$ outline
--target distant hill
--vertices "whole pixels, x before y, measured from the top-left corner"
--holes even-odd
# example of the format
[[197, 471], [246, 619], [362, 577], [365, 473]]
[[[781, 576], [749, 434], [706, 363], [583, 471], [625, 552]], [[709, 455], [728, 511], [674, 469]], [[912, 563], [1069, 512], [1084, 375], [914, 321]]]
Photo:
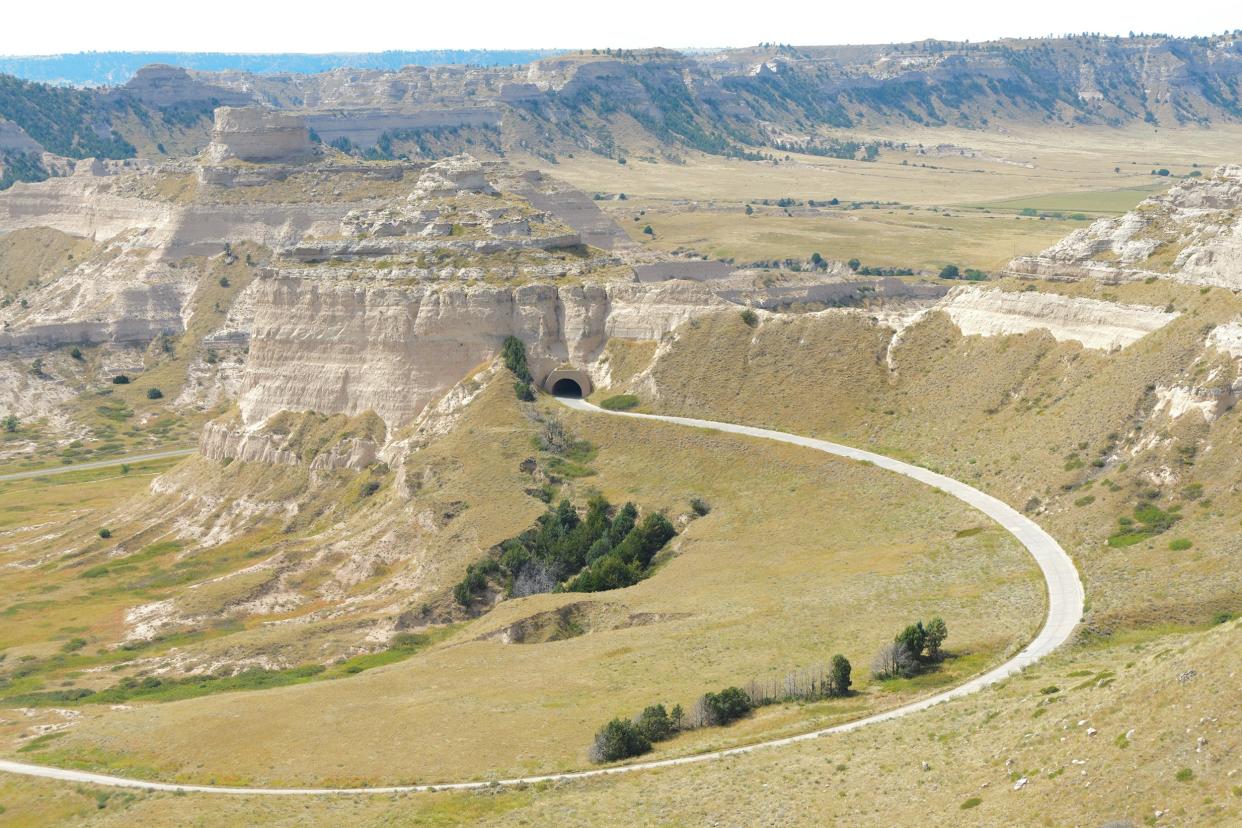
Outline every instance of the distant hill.
[[[856, 46], [771, 45], [689, 54], [664, 49], [552, 51], [406, 51], [335, 55], [184, 53], [99, 53], [43, 58], [0, 58], [0, 70], [42, 81], [0, 80], [0, 184], [54, 175], [35, 155], [44, 150], [66, 158], [190, 156], [206, 145], [214, 106], [256, 105], [298, 112], [322, 142], [371, 158], [433, 158], [460, 152], [529, 152], [554, 163], [560, 154], [584, 150], [620, 160], [645, 145], [758, 160], [788, 151], [872, 161], [888, 147], [880, 140], [842, 131], [913, 125], [990, 130], [1005, 125], [1205, 126], [1242, 121], [1242, 32], [1206, 37], [1106, 37], [1094, 35], [971, 43], [942, 41]], [[52, 80], [105, 85], [87, 89], [52, 85]]]
[[144, 65], [156, 63], [173, 65], [200, 71], [241, 71], [259, 74], [280, 73], [312, 74], [344, 67], [362, 69], [395, 69], [409, 65], [427, 66], [457, 64], [488, 67], [524, 64], [540, 58], [556, 54], [557, 50], [440, 50], [313, 54], [284, 53], [254, 54], [175, 52], [91, 52], [45, 56], [0, 56], [0, 72], [33, 81], [80, 86], [111, 86], [124, 84]]

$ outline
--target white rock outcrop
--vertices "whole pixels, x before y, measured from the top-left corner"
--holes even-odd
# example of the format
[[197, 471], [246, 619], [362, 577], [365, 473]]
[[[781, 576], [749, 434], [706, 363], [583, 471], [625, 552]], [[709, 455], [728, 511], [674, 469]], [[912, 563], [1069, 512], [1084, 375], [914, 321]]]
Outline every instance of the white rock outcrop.
[[1209, 346], [1213, 347], [1236, 358], [1242, 358], [1242, 316], [1224, 324], [1220, 325], [1213, 329], [1209, 335], [1207, 342]]
[[233, 159], [256, 163], [298, 164], [316, 155], [316, 146], [310, 139], [308, 127], [302, 117], [257, 107], [220, 107], [215, 110], [215, 117], [212, 140], [204, 154], [208, 162], [218, 163]]
[[475, 158], [467, 154], [463, 154], [443, 159], [434, 163], [422, 173], [410, 198], [412, 201], [435, 197], [450, 197], [465, 193], [476, 193], [490, 194], [496, 192], [495, 188], [488, 182], [483, 165]]
[[994, 336], [1025, 333], [1036, 330], [1046, 330], [1058, 341], [1077, 341], [1087, 348], [1108, 351], [1123, 348], [1172, 321], [1178, 316], [1150, 306], [1130, 305], [1035, 291], [1012, 292], [978, 287], [955, 288], [937, 307], [948, 315], [964, 335]]
[[1164, 193], [1150, 197], [1124, 216], [1098, 220], [1088, 228], [1076, 231], [1036, 256], [1015, 258], [1007, 268], [1012, 274], [1053, 279], [1094, 279], [1110, 282], [1142, 280], [1150, 277], [1165, 278], [1186, 283], [1242, 289], [1242, 166], [1230, 165], [1217, 168], [1211, 175], [1183, 180]]
[[412, 422], [420, 412], [473, 370], [494, 358], [506, 336], [516, 335], [527, 344], [531, 369], [537, 379], [566, 361], [583, 367], [595, 362], [609, 337], [657, 340], [696, 314], [729, 305], [701, 285], [682, 283], [655, 286], [621, 283], [566, 285], [535, 284], [517, 287], [412, 285], [369, 283], [276, 273], [263, 278], [258, 289], [248, 362], [240, 396], [242, 419], [247, 428], [256, 429], [269, 417], [282, 410], [356, 414], [372, 409], [385, 421], [390, 433]]

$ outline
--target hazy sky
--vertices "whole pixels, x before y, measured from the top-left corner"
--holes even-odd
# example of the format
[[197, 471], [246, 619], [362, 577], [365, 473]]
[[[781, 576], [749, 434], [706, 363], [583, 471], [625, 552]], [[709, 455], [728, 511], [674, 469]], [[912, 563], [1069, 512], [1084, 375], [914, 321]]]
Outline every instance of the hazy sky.
[[750, 45], [764, 41], [801, 44], [878, 43], [929, 38], [982, 40], [1005, 36], [1033, 36], [1068, 32], [1204, 34], [1242, 28], [1242, 3], [1237, 0], [1185, 0], [1175, 3], [1140, 0], [1042, 0], [1022, 3], [1003, 0], [844, 2], [838, 0], [759, 2], [602, 2], [595, 0], [402, 0], [272, 2], [268, 0], [210, 0], [198, 4], [165, 0], [117, 0], [110, 2], [9, 0], [0, 29], [0, 54], [45, 54], [82, 51], [151, 50], [249, 52], [379, 51], [383, 49], [637, 47], [660, 45], [676, 48]]

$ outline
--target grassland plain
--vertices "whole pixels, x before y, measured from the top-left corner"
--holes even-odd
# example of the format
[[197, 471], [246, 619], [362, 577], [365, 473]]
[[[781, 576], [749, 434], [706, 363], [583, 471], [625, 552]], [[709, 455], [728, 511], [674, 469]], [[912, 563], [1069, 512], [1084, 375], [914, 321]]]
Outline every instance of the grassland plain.
[[[834, 260], [860, 259], [865, 264], [936, 269], [947, 262], [993, 270], [1015, 256], [1039, 250], [1098, 215], [1123, 212], [1171, 179], [1152, 175], [1152, 169], [1170, 169], [1175, 176], [1233, 161], [1240, 128], [1227, 126], [1212, 129], [1088, 128], [1007, 131], [890, 129], [848, 135], [854, 139], [891, 141], [908, 149], [886, 150], [875, 163], [780, 153], [778, 163], [759, 163], [690, 153], [672, 162], [655, 150], [630, 155], [626, 164], [584, 153], [560, 158], [553, 173], [580, 188], [606, 197], [600, 203], [639, 242], [663, 250], [686, 249], [745, 262], [810, 256], [814, 251]], [[839, 201], [838, 206], [763, 208], [761, 200]], [[1023, 209], [1063, 216], [1018, 216]], [[547, 167], [543, 159], [519, 159], [519, 163]], [[746, 204], [753, 204], [754, 215], [745, 215]], [[650, 224], [655, 236], [641, 232]]]
[[[511, 601], [407, 661], [337, 681], [314, 682], [256, 693], [222, 695], [116, 711], [86, 704], [73, 728], [25, 758], [182, 779], [260, 784], [406, 782], [581, 768], [588, 739], [602, 720], [658, 701], [687, 704], [706, 690], [824, 662], [834, 652], [845, 652], [859, 667], [860, 696], [838, 702], [773, 707], [729, 729], [697, 731], [661, 746], [665, 755], [742, 743], [859, 715], [961, 680], [1013, 652], [1035, 632], [1043, 611], [1042, 589], [1034, 568], [1013, 539], [955, 500], [865, 465], [828, 460], [801, 449], [653, 424], [571, 415], [565, 421], [576, 434], [599, 447], [591, 475], [576, 482], [578, 497], [596, 489], [612, 500], [687, 515], [689, 497], [702, 497], [714, 505], [710, 514], [685, 526], [674, 555], [654, 577], [626, 590], [590, 595], [545, 595]], [[911, 618], [940, 612], [949, 622], [956, 659], [921, 679], [882, 686], [868, 684], [864, 667], [874, 649]], [[458, 457], [476, 455], [481, 468], [516, 467], [521, 456], [492, 456], [512, 433], [529, 440], [530, 424], [507, 393], [483, 398], [456, 430]], [[580, 611], [587, 634], [538, 644], [503, 644], [488, 635], [560, 606], [585, 602]]]
[[460, 794], [322, 798], [223, 797], [111, 791], [15, 777], [0, 777], [0, 804], [6, 824], [29, 826], [66, 823], [95, 826], [148, 825], [226, 826], [240, 823], [286, 826], [333, 824], [404, 826], [475, 825], [633, 825], [638, 826], [743, 825], [961, 825], [966, 826], [1119, 824], [1232, 826], [1242, 820], [1242, 699], [1236, 691], [1236, 657], [1242, 629], [1237, 621], [1200, 632], [1138, 636], [1126, 641], [1072, 646], [989, 691], [870, 729], [712, 763], [589, 781]]

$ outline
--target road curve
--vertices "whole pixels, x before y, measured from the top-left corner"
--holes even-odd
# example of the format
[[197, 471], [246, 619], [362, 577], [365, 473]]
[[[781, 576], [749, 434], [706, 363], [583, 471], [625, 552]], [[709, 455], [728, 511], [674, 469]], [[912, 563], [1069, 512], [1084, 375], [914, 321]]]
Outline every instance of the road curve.
[[195, 452], [197, 448], [183, 448], [138, 455], [134, 455], [62, 466], [31, 470], [0, 475], [0, 482], [30, 479], [73, 472], [148, 461], [189, 455]]
[[561, 398], [563, 404], [578, 411], [658, 421], [778, 441], [814, 449], [845, 458], [870, 463], [940, 489], [984, 513], [1016, 537], [1035, 559], [1047, 583], [1048, 613], [1044, 626], [1034, 640], [1009, 661], [959, 686], [872, 716], [802, 734], [708, 753], [581, 771], [485, 781], [356, 788], [277, 788], [188, 785], [153, 782], [74, 770], [0, 760], [0, 772], [89, 784], [149, 790], [232, 795], [274, 795], [278, 796], [383, 794], [482, 789], [554, 781], [569, 781], [705, 762], [851, 731], [915, 713], [946, 701], [976, 692], [1020, 671], [1045, 656], [1067, 641], [1083, 614], [1084, 590], [1071, 558], [1052, 537], [1032, 521], [998, 499], [944, 475], [879, 454], [826, 441], [760, 428], [682, 417], [607, 411], [581, 400]]

